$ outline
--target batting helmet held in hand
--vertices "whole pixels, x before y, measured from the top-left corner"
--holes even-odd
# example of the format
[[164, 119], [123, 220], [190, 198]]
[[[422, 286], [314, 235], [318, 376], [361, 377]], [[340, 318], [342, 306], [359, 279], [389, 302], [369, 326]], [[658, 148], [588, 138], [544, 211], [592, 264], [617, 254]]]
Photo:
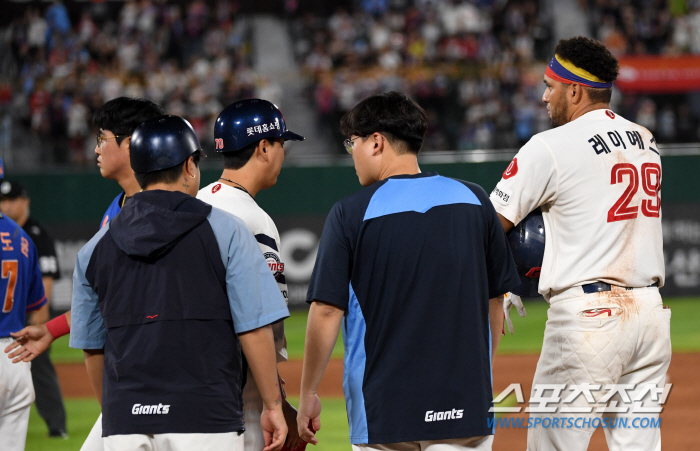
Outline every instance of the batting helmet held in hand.
[[265, 138], [281, 138], [294, 141], [304, 141], [304, 137], [287, 129], [284, 117], [279, 108], [269, 101], [258, 99], [249, 99], [236, 102], [226, 107], [217, 118], [214, 131], [216, 147], [217, 152], [234, 152], [242, 149]]
[[181, 117], [170, 115], [165, 115], [145, 121], [136, 128], [131, 136], [130, 149], [130, 160], [131, 166], [135, 173], [142, 174], [175, 167], [184, 161], [201, 147], [195, 132], [189, 122]]
[[545, 248], [545, 230], [541, 210], [537, 208], [509, 231], [507, 237], [521, 281], [520, 286], [511, 291], [515, 294], [522, 297], [539, 297], [538, 289], [539, 279]]

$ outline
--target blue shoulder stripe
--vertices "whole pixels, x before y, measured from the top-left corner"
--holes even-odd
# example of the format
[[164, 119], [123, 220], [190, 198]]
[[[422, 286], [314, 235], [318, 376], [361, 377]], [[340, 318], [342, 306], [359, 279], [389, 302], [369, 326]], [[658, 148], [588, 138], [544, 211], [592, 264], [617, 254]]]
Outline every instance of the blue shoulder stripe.
[[390, 179], [375, 192], [366, 210], [363, 221], [392, 214], [412, 211], [424, 213], [434, 207], [439, 206], [457, 204], [465, 204], [482, 205], [475, 194], [464, 184], [452, 179], [440, 176], [429, 176], [431, 177], [414, 178]]

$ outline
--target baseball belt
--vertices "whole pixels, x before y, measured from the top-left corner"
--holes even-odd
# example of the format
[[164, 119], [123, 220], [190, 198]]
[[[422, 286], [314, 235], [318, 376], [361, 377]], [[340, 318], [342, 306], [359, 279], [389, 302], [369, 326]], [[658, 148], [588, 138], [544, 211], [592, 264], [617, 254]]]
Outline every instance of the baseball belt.
[[[599, 292], [604, 292], [612, 290], [612, 285], [604, 282], [597, 282], [593, 283], [582, 285], [583, 293], [589, 294]], [[656, 282], [643, 288], [654, 287], [658, 287], [660, 283]], [[627, 290], [631, 290], [636, 287], [621, 287]], [[641, 288], [640, 286], [636, 288]]]

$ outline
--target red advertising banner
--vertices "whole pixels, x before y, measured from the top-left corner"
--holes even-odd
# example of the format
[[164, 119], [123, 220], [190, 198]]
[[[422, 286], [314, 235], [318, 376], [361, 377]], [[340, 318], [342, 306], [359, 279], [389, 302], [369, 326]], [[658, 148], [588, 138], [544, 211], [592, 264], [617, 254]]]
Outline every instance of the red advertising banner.
[[623, 57], [619, 59], [620, 67], [620, 73], [615, 84], [621, 91], [645, 93], [680, 93], [692, 91], [700, 91], [700, 56], [683, 56], [677, 57], [655, 56], [640, 56], [638, 57]]

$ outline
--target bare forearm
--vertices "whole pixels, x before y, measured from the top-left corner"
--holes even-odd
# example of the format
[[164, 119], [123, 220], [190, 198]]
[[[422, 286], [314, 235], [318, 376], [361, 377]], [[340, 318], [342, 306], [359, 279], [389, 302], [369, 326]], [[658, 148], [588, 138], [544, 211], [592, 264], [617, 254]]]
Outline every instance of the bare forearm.
[[84, 354], [87, 372], [90, 383], [97, 398], [101, 405], [102, 391], [102, 386], [104, 363], [104, 352], [103, 348], [98, 350], [84, 350]]
[[48, 302], [39, 309], [32, 312], [29, 317], [29, 324], [34, 325], [41, 325], [46, 323], [49, 319], [49, 307]]
[[339, 333], [340, 326], [345, 312], [337, 307], [316, 301], [311, 306], [307, 321], [304, 356], [301, 386], [301, 394], [316, 393]]
[[489, 316], [491, 339], [491, 349], [492, 363], [495, 358], [496, 352], [501, 339], [502, 332], [504, 325], [504, 318], [503, 307], [504, 297], [501, 296], [489, 299]]
[[507, 232], [514, 227], [514, 224], [509, 220], [504, 217], [499, 213], [498, 212], [498, 216], [503, 227], [505, 232]]
[[276, 355], [272, 328], [269, 325], [240, 335], [239, 337], [243, 351], [261, 395], [266, 407], [270, 409], [280, 405], [281, 401], [280, 387], [276, 364]]
[[51, 302], [52, 298], [52, 292], [53, 288], [54, 280], [51, 276], [46, 276], [42, 277], [43, 286], [44, 286], [45, 295], [48, 301], [47, 304]]

